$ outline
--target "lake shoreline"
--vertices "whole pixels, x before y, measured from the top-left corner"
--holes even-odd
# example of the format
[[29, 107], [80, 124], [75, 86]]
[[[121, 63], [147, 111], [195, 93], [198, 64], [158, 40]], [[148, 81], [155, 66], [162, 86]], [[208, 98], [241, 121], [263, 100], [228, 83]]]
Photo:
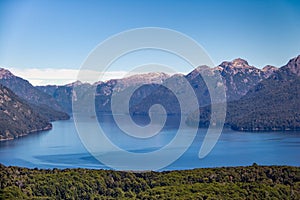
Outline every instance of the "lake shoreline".
[[4, 138], [3, 140], [1, 137], [0, 142], [3, 142], [17, 139], [23, 137], [28, 136], [28, 135], [37, 133], [51, 130], [53, 127], [52, 123], [49, 124], [43, 128], [37, 129], [32, 130], [22, 134], [20, 134], [14, 137]]
[[206, 170], [230, 169], [236, 168], [240, 168], [261, 167], [268, 167], [272, 168], [273, 167], [277, 167], [279, 168], [284, 167], [299, 168], [300, 171], [300, 165], [277, 165], [273, 164], [269, 165], [262, 165], [255, 163], [251, 165], [246, 165], [226, 166], [222, 166], [202, 167], [189, 168], [177, 169], [172, 169], [152, 170], [121, 170], [110, 168], [100, 168], [80, 167], [73, 167], [61, 168], [55, 167], [49, 168], [35, 167], [37, 166], [30, 167], [26, 167], [15, 165], [6, 165], [0, 162], [0, 169], [1, 167], [8, 168], [12, 167], [14, 168], [18, 168], [30, 170], [47, 171], [63, 171], [74, 170], [78, 170], [83, 169], [81, 170], [96, 171], [112, 171], [116, 172], [133, 173], [147, 173], [151, 172], [158, 173], [182, 172], [185, 171]]

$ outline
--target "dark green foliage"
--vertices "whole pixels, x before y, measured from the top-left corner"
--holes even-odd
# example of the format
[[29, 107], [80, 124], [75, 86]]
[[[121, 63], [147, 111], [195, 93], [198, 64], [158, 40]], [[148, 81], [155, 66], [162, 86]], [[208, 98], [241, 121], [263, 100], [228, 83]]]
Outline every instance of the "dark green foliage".
[[0, 199], [300, 199], [300, 167], [276, 166], [259, 166], [255, 164], [253, 166], [247, 167], [237, 167], [217, 168], [199, 169], [179, 171], [137, 173], [106, 170], [70, 169], [60, 170], [56, 169], [50, 170], [43, 170], [0, 166]]
[[0, 199], [10, 200], [17, 199], [28, 199], [28, 196], [22, 192], [22, 191], [19, 187], [15, 186], [10, 186], [8, 187], [7, 187], [2, 190], [0, 190]]

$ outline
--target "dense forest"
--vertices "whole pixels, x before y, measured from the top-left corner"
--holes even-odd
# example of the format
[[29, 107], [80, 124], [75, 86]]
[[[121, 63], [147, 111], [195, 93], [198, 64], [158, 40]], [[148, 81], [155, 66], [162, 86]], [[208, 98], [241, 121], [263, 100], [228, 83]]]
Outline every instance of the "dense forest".
[[56, 169], [49, 170], [43, 169], [31, 169], [16, 167], [6, 167], [0, 164], [0, 199], [146, 199], [234, 199], [300, 199], [300, 167], [276, 166], [259, 166], [254, 164], [250, 167], [235, 167], [211, 168], [177, 171], [155, 172], [145, 172], [141, 173], [106, 170], [74, 169], [66, 169], [62, 170]]

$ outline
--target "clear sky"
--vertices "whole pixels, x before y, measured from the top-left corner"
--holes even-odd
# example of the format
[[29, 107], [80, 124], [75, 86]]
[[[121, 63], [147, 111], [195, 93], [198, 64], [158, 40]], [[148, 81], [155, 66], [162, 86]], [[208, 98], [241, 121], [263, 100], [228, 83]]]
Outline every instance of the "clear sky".
[[0, 66], [11, 69], [26, 77], [33, 70], [74, 70], [78, 70], [80, 66], [91, 50], [104, 40], [110, 36], [129, 29], [144, 27], [160, 27], [172, 29], [183, 33], [194, 39], [205, 48], [215, 64], [218, 64], [225, 60], [231, 60], [238, 57], [246, 59], [250, 64], [260, 68], [268, 64], [281, 67], [291, 58], [300, 54], [300, 0], [279, 1], [275, 0], [231, 0], [225, 1], [219, 0], [194, 0], [183, 0], [179, 1], [173, 0], [129, 0], [125, 1], [109, 0], [85, 0], [0, 0]]

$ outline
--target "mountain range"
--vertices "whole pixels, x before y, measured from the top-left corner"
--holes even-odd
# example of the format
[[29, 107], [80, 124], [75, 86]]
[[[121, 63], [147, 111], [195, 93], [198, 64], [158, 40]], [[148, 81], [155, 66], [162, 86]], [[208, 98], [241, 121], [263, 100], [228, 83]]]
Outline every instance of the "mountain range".
[[[58, 102], [60, 106], [64, 108], [67, 113], [72, 113], [72, 95], [77, 96], [76, 91], [71, 90], [75, 87], [81, 91], [83, 91], [84, 96], [95, 95], [95, 100], [96, 110], [101, 113], [111, 112], [110, 104], [111, 96], [114, 92], [122, 92], [128, 88], [143, 84], [150, 84], [157, 85], [162, 83], [170, 76], [164, 73], [147, 73], [145, 74], [135, 75], [121, 79], [112, 79], [105, 82], [97, 82], [93, 84], [83, 83], [79, 81], [69, 84], [61, 86], [52, 85], [44, 86], [37, 86], [36, 88], [45, 93], [51, 96]], [[139, 94], [136, 99], [141, 99], [145, 97], [155, 90], [155, 85], [152, 90], [151, 88], [148, 92], [144, 90], [143, 93]]]
[[[205, 66], [201, 66], [195, 69], [186, 75], [178, 74], [171, 76], [160, 73], [136, 75], [129, 78], [111, 80], [104, 82], [99, 82], [92, 85], [88, 84], [76, 83], [77, 86], [81, 85], [88, 95], [92, 95], [89, 90], [96, 91], [95, 105], [97, 113], [110, 113], [111, 98], [114, 91], [116, 94], [125, 92], [139, 83], [143, 83], [143, 86], [137, 89], [130, 98], [130, 115], [147, 115], [151, 106], [155, 104], [160, 104], [164, 106], [168, 114], [177, 115], [181, 115], [180, 106], [175, 94], [164, 86], [176, 85], [178, 93], [185, 95], [187, 88], [182, 82], [182, 78], [186, 78], [194, 90], [200, 106], [200, 121], [194, 121], [198, 118], [189, 113], [183, 113], [190, 115], [187, 120], [188, 125], [206, 127], [209, 125], [210, 113], [210, 97], [208, 89], [200, 73], [206, 70], [213, 76], [217, 73], [220, 73], [226, 92], [226, 99], [217, 100], [220, 104], [226, 102], [227, 106], [226, 126], [230, 127], [235, 130], [250, 131], [293, 130], [299, 130], [299, 116], [300, 110], [297, 102], [300, 91], [299, 88], [299, 56], [292, 59], [285, 65], [279, 68], [269, 65], [260, 69], [248, 64], [248, 62], [240, 58], [223, 62], [217, 66], [212, 68]], [[70, 105], [72, 92], [70, 93], [72, 85], [65, 86], [43, 86], [38, 88], [55, 98], [63, 105]], [[60, 98], [67, 95], [67, 98]], [[118, 88], [114, 87], [118, 84]], [[58, 88], [53, 90], [54, 87]]]
[[[242, 59], [238, 58], [230, 62], [223, 62], [219, 65], [213, 68], [210, 68], [206, 66], [201, 66], [195, 69], [188, 74], [182, 77], [186, 79], [190, 84], [194, 90], [198, 100], [200, 107], [203, 107], [211, 104], [209, 91], [205, 82], [202, 77], [201, 72], [206, 74], [209, 76], [215, 76], [216, 74], [220, 74], [224, 87], [226, 91], [226, 99], [219, 99], [215, 102], [220, 102], [233, 101], [239, 99], [247, 93], [250, 89], [256, 85], [261, 81], [269, 77], [278, 68], [272, 67], [263, 68], [262, 70], [249, 65], [248, 62]], [[164, 105], [170, 105], [172, 108], [167, 109], [169, 114], [181, 114], [178, 108], [179, 105], [176, 106], [176, 100], [172, 95], [171, 91], [166, 91], [165, 87], [161, 87], [155, 91], [144, 100], [146, 101], [141, 101], [139, 105], [133, 105], [131, 110], [135, 113], [143, 114], [147, 113], [148, 108], [154, 103], [152, 102], [160, 103]], [[180, 82], [180, 75], [174, 75], [165, 81], [164, 85], [169, 86], [167, 85], [174, 84]], [[177, 84], [177, 91], [182, 94], [186, 96], [185, 93], [188, 89], [186, 85]], [[162, 99], [159, 97], [165, 97]], [[157, 102], [158, 99], [161, 102]]]
[[[292, 59], [285, 65], [279, 68], [268, 65], [261, 69], [249, 65], [247, 61], [240, 58], [223, 62], [215, 67], [199, 66], [186, 75], [180, 74], [170, 75], [158, 72], [154, 73], [139, 74], [119, 79], [114, 79], [103, 82], [97, 82], [93, 84], [76, 82], [61, 86], [53, 85], [33, 87], [28, 81], [14, 75], [6, 69], [0, 68], [0, 82], [2, 94], [19, 103], [18, 109], [25, 110], [32, 114], [32, 118], [23, 114], [24, 119], [16, 120], [13, 113], [17, 112], [13, 104], [6, 104], [6, 97], [2, 97], [1, 111], [12, 114], [0, 116], [1, 124], [0, 134], [2, 139], [16, 137], [35, 130], [39, 130], [43, 127], [50, 127], [50, 121], [68, 119], [72, 112], [72, 99], [95, 97], [95, 107], [98, 114], [111, 113], [111, 103], [112, 95], [126, 94], [134, 88], [135, 90], [129, 101], [129, 112], [132, 116], [148, 114], [150, 107], [155, 104], [160, 104], [164, 106], [168, 114], [174, 115], [187, 114], [188, 118], [186, 123], [192, 126], [206, 127], [209, 125], [211, 101], [209, 91], [201, 73], [209, 74], [210, 77], [220, 73], [226, 93], [226, 99], [217, 99], [217, 103], [222, 104], [226, 103], [227, 108], [226, 125], [234, 130], [249, 131], [292, 130], [298, 130], [300, 126], [300, 108], [298, 101], [300, 94], [300, 56]], [[176, 92], [187, 97], [187, 86], [182, 83], [184, 79], [188, 81], [195, 93], [200, 107], [200, 121], [196, 120], [195, 112], [181, 113], [180, 106], [176, 96], [168, 87], [171, 86], [176, 88]], [[24, 126], [22, 130], [10, 128], [17, 120], [26, 125], [32, 123], [32, 128]], [[80, 93], [76, 93], [73, 87], [79, 88]], [[40, 122], [34, 125], [34, 117]], [[8, 129], [11, 129], [11, 134], [6, 134]]]
[[[250, 88], [248, 92], [238, 100], [227, 102], [227, 108], [226, 125], [235, 130], [246, 131], [264, 131], [287, 130], [300, 130], [300, 107], [299, 103], [300, 95], [300, 56], [292, 59], [285, 65], [278, 69], [268, 66], [273, 72], [266, 78], [258, 82], [255, 86]], [[199, 122], [196, 117], [195, 114], [191, 114], [187, 122], [191, 125], [203, 126], [209, 124], [210, 106], [200, 108], [201, 115]]]
[[[213, 74], [220, 73], [225, 86], [226, 91], [227, 101], [231, 101], [239, 99], [243, 96], [253, 87], [261, 81], [269, 77], [277, 68], [269, 66], [262, 69], [259, 69], [249, 65], [245, 60], [239, 58], [234, 60], [231, 62], [222, 62], [219, 66], [212, 68], [201, 66], [186, 75], [176, 74], [172, 76], [162, 73], [152, 73], [136, 75], [121, 79], [114, 79], [104, 82], [99, 82], [92, 84], [83, 84], [79, 82], [62, 86], [51, 85], [45, 86], [38, 86], [37, 89], [50, 95], [57, 100], [61, 107], [65, 108], [68, 113], [72, 113], [72, 108], [71, 104], [72, 98], [72, 90], [73, 86], [79, 87], [86, 92], [86, 94], [95, 92], [96, 98], [95, 100], [96, 110], [101, 113], [106, 112], [110, 113], [111, 96], [113, 92], [118, 93], [123, 93], [140, 84], [144, 85], [136, 90], [130, 100], [130, 109], [132, 113], [139, 114], [147, 114], [149, 107], [155, 103], [160, 103], [164, 105], [168, 105], [168, 114], [177, 114], [180, 112], [176, 108], [176, 100], [174, 94], [163, 86], [175, 85], [178, 87], [177, 91], [184, 94], [187, 89], [185, 85], [181, 83], [183, 78], [189, 81], [195, 92], [199, 101], [199, 105], [204, 106], [210, 104], [210, 96], [206, 85], [200, 73], [201, 70], [210, 70]], [[220, 101], [225, 101], [225, 99], [221, 99]]]

